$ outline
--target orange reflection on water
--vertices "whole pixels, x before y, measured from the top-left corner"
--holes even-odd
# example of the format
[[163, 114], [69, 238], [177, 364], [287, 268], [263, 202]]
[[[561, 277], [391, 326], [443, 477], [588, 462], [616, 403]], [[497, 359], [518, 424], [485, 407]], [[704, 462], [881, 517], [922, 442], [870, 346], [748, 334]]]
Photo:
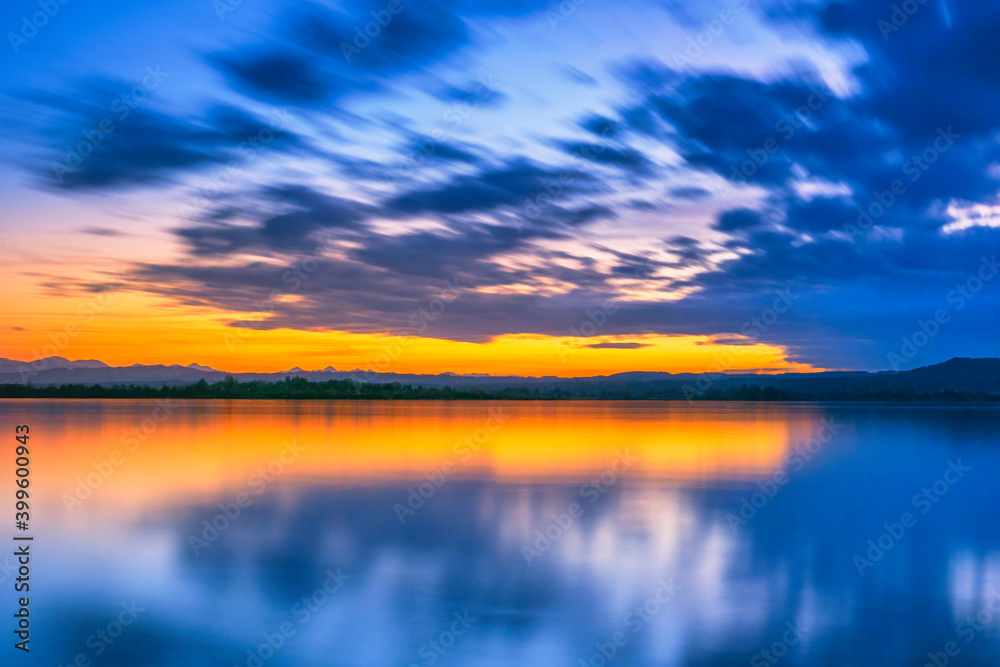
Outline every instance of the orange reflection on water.
[[298, 402], [276, 401], [175, 401], [168, 415], [152, 401], [51, 401], [45, 404], [5, 400], [0, 408], [33, 421], [36, 441], [46, 443], [38, 465], [45, 468], [45, 492], [63, 497], [114, 460], [113, 471], [92, 494], [94, 499], [142, 505], [180, 502], [225, 491], [244, 492], [271, 465], [273, 474], [287, 442], [303, 448], [295, 457], [285, 452], [279, 481], [349, 484], [424, 478], [426, 474], [446, 473], [447, 478], [494, 478], [504, 481], [539, 480], [580, 483], [611, 465], [619, 454], [630, 453], [635, 459], [627, 476], [691, 480], [732, 479], [765, 475], [782, 465], [790, 445], [807, 440], [816, 414], [805, 410], [713, 404], [692, 405], [662, 402]]

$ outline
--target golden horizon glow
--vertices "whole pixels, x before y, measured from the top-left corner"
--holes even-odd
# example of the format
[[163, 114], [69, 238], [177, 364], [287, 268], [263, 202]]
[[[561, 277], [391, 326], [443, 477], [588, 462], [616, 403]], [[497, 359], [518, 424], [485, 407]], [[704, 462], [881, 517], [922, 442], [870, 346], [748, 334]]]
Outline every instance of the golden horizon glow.
[[229, 312], [199, 304], [196, 292], [187, 301], [128, 289], [129, 276], [90, 272], [88, 281], [109, 286], [108, 291], [61, 293], [58, 279], [38, 274], [14, 273], [3, 297], [8, 318], [0, 328], [0, 357], [29, 362], [53, 355], [74, 359], [96, 359], [113, 366], [196, 363], [226, 372], [278, 373], [297, 366], [311, 371], [331, 367], [344, 371], [359, 370], [408, 374], [436, 374], [440, 373], [577, 377], [640, 371], [691, 373], [727, 371], [765, 372], [809, 372], [826, 370], [790, 360], [788, 351], [781, 346], [749, 341], [737, 346], [715, 342], [718, 338], [737, 339], [741, 336], [718, 332], [715, 336], [650, 334], [574, 336], [567, 325], [566, 335], [502, 334], [482, 343], [447, 340], [447, 318], [431, 323], [422, 338], [346, 331], [240, 328], [229, 325], [234, 322], [261, 319], [247, 313]]
[[809, 372], [823, 369], [789, 360], [787, 351], [780, 346], [758, 343], [731, 345], [716, 343], [713, 336], [652, 334], [579, 337], [570, 335], [504, 334], [483, 343], [338, 331], [310, 331], [286, 329], [241, 329], [227, 325], [237, 317], [205, 308], [165, 303], [162, 299], [132, 292], [93, 293], [76, 299], [23, 300], [16, 309], [21, 312], [16, 325], [0, 329], [0, 356], [26, 362], [54, 355], [74, 359], [96, 359], [113, 366], [197, 363], [228, 372], [282, 372], [296, 366], [311, 370], [327, 368], [422, 374], [442, 373], [578, 377], [633, 371], [690, 372], [697, 373], [709, 371]]
[[[47, 471], [45, 485], [46, 505], [66, 505], [66, 496], [90, 485], [92, 493], [77, 506], [106, 505], [139, 509], [181, 496], [194, 502], [222, 494], [246, 493], [254, 475], [280, 459], [287, 443], [294, 442], [301, 450], [285, 459], [274, 477], [282, 482], [348, 485], [410, 480], [419, 483], [443, 471], [448, 479], [489, 479], [512, 484], [535, 480], [579, 484], [607, 469], [624, 454], [630, 461], [623, 476], [629, 480], [670, 479], [689, 481], [759, 479], [782, 467], [791, 448], [806, 441], [815, 430], [816, 412], [789, 407], [770, 407], [752, 412], [728, 410], [725, 406], [675, 406], [654, 402], [597, 403], [577, 400], [557, 403], [481, 401], [415, 402], [171, 401], [165, 414], [159, 401], [51, 401], [46, 405], [62, 404], [67, 419], [58, 419], [44, 434], [46, 444], [38, 461]], [[29, 401], [0, 401], [32, 411], [41, 407]]]

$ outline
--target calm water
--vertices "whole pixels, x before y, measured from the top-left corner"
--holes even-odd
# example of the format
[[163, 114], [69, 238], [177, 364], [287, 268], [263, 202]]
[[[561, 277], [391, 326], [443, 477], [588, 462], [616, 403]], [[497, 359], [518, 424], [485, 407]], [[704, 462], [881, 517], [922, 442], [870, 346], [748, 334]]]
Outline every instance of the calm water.
[[[537, 665], [925, 665], [995, 665], [1000, 657], [1000, 410], [979, 407], [603, 403], [398, 403], [180, 402], [166, 408], [144, 401], [0, 401], [0, 428], [13, 446], [14, 423], [30, 423], [34, 482], [33, 638], [29, 664], [127, 665], [464, 666]], [[13, 575], [2, 569], [3, 636], [10, 638]], [[13, 454], [2, 460], [3, 488], [10, 489]], [[14, 512], [4, 491], [3, 517]]]

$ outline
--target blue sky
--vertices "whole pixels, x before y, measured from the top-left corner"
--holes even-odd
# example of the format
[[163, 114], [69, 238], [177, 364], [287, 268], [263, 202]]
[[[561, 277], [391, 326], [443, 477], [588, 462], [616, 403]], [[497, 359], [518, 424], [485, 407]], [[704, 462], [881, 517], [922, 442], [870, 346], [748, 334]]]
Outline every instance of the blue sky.
[[326, 248], [316, 279], [277, 305], [266, 326], [275, 329], [407, 334], [407, 316], [457, 274], [467, 287], [434, 337], [480, 343], [505, 334], [564, 335], [588, 309], [612, 299], [621, 306], [599, 333], [608, 336], [688, 334], [737, 341], [783, 289], [800, 295], [772, 326], [753, 328], [760, 341], [783, 347], [795, 361], [828, 368], [887, 369], [916, 333], [921, 355], [902, 359], [903, 369], [960, 356], [996, 356], [997, 284], [990, 283], [997, 242], [998, 131], [1000, 127], [1000, 7], [970, 1], [852, 2], [564, 2], [384, 1], [332, 3], [279, 2], [15, 2], [4, 4], [2, 184], [5, 269], [47, 298], [97, 289], [112, 264], [128, 264], [131, 291], [155, 296], [167, 307], [245, 313], [271, 292], [280, 269]]

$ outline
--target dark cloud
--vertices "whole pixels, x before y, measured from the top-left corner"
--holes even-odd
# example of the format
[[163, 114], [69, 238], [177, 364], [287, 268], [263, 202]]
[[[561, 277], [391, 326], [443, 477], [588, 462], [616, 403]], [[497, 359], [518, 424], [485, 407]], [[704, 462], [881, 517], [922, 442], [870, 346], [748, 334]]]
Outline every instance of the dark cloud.
[[250, 95], [268, 100], [307, 106], [317, 106], [348, 94], [381, 90], [392, 77], [414, 71], [451, 53], [469, 43], [469, 35], [464, 21], [451, 10], [436, 2], [407, 5], [398, 14], [390, 14], [384, 2], [366, 0], [337, 11], [316, 4], [290, 10], [267, 40], [258, 45], [215, 54], [210, 59], [235, 86]]
[[[410, 316], [443, 292], [456, 279], [460, 288], [433, 329], [420, 334], [479, 343], [505, 333], [565, 335], [587, 311], [614, 299], [619, 306], [601, 329], [600, 335], [673, 334], [721, 335], [720, 342], [752, 331], [755, 341], [788, 346], [794, 358], [831, 367], [887, 368], [887, 353], [898, 350], [900, 337], [910, 335], [939, 308], [947, 308], [953, 320], [934, 340], [925, 357], [929, 363], [949, 354], [950, 345], [960, 345], [971, 354], [988, 357], [994, 342], [973, 332], [989, 330], [1000, 296], [990, 283], [958, 312], [948, 300], [949, 293], [978, 272], [985, 249], [996, 248], [1000, 231], [983, 229], [967, 234], [942, 257], [933, 236], [897, 243], [852, 243], [832, 238], [796, 245], [796, 235], [771, 230], [748, 234], [745, 254], [713, 265], [707, 248], [691, 237], [673, 237], [663, 246], [678, 258], [673, 266], [700, 267], [703, 271], [687, 279], [656, 278], [657, 271], [669, 266], [641, 254], [620, 253], [610, 273], [589, 257], [535, 251], [511, 229], [475, 225], [445, 233], [417, 232], [396, 236], [357, 232], [358, 248], [344, 256], [327, 256], [293, 289], [284, 280], [290, 267], [303, 260], [290, 256], [287, 267], [260, 263], [244, 266], [144, 265], [134, 272], [130, 287], [171, 297], [183, 303], [253, 313], [276, 292], [297, 294], [298, 300], [273, 302], [266, 319], [253, 327], [414, 334]], [[614, 280], [640, 281], [647, 290], [694, 288], [684, 299], [667, 301], [622, 300]], [[547, 296], [482, 289], [507, 285], [541, 285], [553, 280], [576, 286], [570, 292]], [[783, 293], [791, 296], [792, 304], [764, 328], [753, 328], [752, 322], [773, 307]], [[526, 252], [536, 257], [530, 268], [513, 268], [502, 261], [505, 253]]]
[[842, 230], [846, 225], [853, 224], [857, 217], [856, 206], [844, 198], [826, 198], [818, 197], [807, 202], [793, 201], [789, 204], [785, 225], [793, 229], [805, 232], [820, 233], [832, 230]]
[[474, 108], [499, 108], [506, 102], [507, 96], [495, 88], [495, 82], [487, 81], [470, 82], [462, 86], [443, 85], [435, 94], [438, 99], [444, 102], [466, 104]]
[[491, 225], [463, 226], [461, 231], [450, 233], [417, 232], [396, 236], [371, 236], [364, 247], [353, 252], [352, 256], [364, 264], [379, 267], [399, 274], [432, 277], [461, 272], [473, 276], [477, 283], [490, 282], [489, 277], [497, 268], [486, 265], [483, 261], [495, 255], [511, 250], [525, 242], [527, 237], [514, 228]]
[[471, 152], [471, 148], [459, 144], [440, 141], [427, 137], [413, 137], [413, 140], [401, 150], [405, 154], [413, 156], [415, 161], [432, 160], [442, 162], [457, 162], [471, 164], [480, 163], [480, 158]]
[[[824, 131], [834, 123], [818, 124], [821, 115], [834, 116], [829, 107], [837, 104], [831, 92], [822, 90], [812, 81], [782, 81], [772, 84], [721, 74], [707, 74], [684, 80], [670, 93], [650, 92], [641, 106], [623, 112], [634, 132], [661, 137], [661, 130], [654, 118], [673, 126], [677, 133], [669, 137], [684, 158], [695, 167], [710, 169], [731, 180], [755, 182], [770, 186], [782, 185], [792, 174], [792, 166], [798, 161], [826, 172], [830, 165], [827, 157], [801, 148], [811, 134]], [[859, 145], [864, 139], [864, 124], [854, 128], [852, 144]], [[656, 70], [648, 67], [641, 70], [642, 81], [656, 75]], [[798, 111], [811, 100], [816, 109], [805, 108], [809, 115], [806, 119]], [[660, 76], [665, 79], [677, 76], [671, 70], [662, 70]], [[849, 146], [840, 145], [837, 150], [848, 150]]]
[[583, 226], [600, 220], [613, 219], [618, 217], [618, 213], [610, 207], [601, 205], [591, 205], [572, 210], [560, 207], [554, 207], [550, 210], [546, 211], [546, 219], [558, 221], [559, 223], [575, 227]]
[[666, 210], [669, 206], [659, 203], [636, 199], [633, 199], [625, 204], [625, 207], [629, 209], [645, 212], [650, 212], [658, 210]]
[[536, 272], [509, 269], [497, 257], [516, 250], [527, 250], [532, 241], [568, 237], [570, 228], [611, 216], [613, 212], [603, 207], [595, 206], [574, 210], [553, 207], [542, 223], [529, 226], [489, 225], [465, 222], [455, 225], [447, 231], [419, 231], [391, 236], [369, 232], [361, 241], [360, 247], [351, 250], [347, 256], [367, 266], [378, 267], [400, 275], [433, 278], [445, 275], [463, 274], [466, 280], [480, 287], [533, 282], [546, 277], [577, 284], [604, 280], [592, 267], [579, 271], [553, 266], [537, 267]]
[[625, 128], [623, 124], [607, 117], [599, 115], [590, 115], [578, 123], [580, 127], [599, 137], [607, 139], [614, 138], [621, 134]]
[[79, 231], [85, 234], [97, 236], [107, 237], [122, 236], [126, 235], [125, 233], [115, 229], [105, 227], [89, 226], [80, 229]]
[[[923, 317], [946, 305], [948, 292], [968, 279], [997, 248], [997, 231], [980, 227], [946, 235], [939, 229], [950, 220], [943, 207], [950, 201], [993, 203], [996, 194], [997, 132], [1000, 127], [1000, 91], [995, 63], [1000, 49], [990, 27], [1000, 22], [1000, 8], [968, 2], [949, 2], [947, 20], [940, 6], [927, 4], [897, 29], [891, 25], [892, 2], [826, 2], [799, 5], [787, 12], [769, 10], [776, 27], [789, 30], [788, 21], [809, 21], [837, 47], [845, 38], [861, 45], [869, 56], [854, 72], [860, 87], [850, 95], [836, 96], [808, 66], [765, 81], [723, 71], [678, 71], [656, 62], [635, 62], [617, 70], [635, 95], [636, 102], [616, 109], [621, 125], [604, 115], [584, 114], [579, 125], [597, 136], [611, 137], [613, 151], [627, 150], [628, 134], [665, 142], [697, 170], [708, 170], [735, 183], [761, 186], [766, 194], [758, 209], [729, 210], [720, 214], [712, 227], [732, 236], [723, 245], [738, 255], [719, 262], [713, 247], [688, 236], [665, 241], [673, 266], [701, 270], [672, 284], [695, 290], [683, 300], [657, 306], [661, 319], [649, 329], [661, 332], [739, 333], [743, 324], [726, 314], [762, 312], [776, 291], [793, 285], [804, 295], [779, 325], [761, 333], [761, 340], [787, 345], [799, 359], [820, 364], [885, 368], [887, 356]], [[982, 297], [964, 321], [941, 333], [924, 363], [946, 359], [944, 340], [978, 354], [997, 354], [984, 332], [986, 311], [997, 299], [992, 294]], [[807, 177], [847, 187], [849, 194], [804, 196], [790, 185]], [[709, 201], [708, 191], [679, 187], [667, 191], [673, 199]], [[844, 232], [874, 203], [872, 222], [845, 238]], [[623, 258], [612, 274], [626, 274], [643, 265], [644, 257]], [[577, 153], [580, 145], [567, 145], [568, 152]]]
[[586, 346], [592, 349], [639, 349], [652, 346], [649, 344], [630, 342], [623, 342], [621, 343], [603, 343], [593, 344]]
[[388, 208], [404, 215], [417, 215], [430, 213], [449, 214], [488, 211], [503, 207], [525, 208], [527, 202], [543, 203], [547, 201], [559, 201], [571, 195], [599, 189], [599, 181], [592, 175], [576, 169], [561, 170], [541, 165], [526, 159], [520, 158], [499, 167], [488, 169], [473, 176], [458, 175], [442, 186], [407, 192], [393, 198], [385, 204]]
[[[692, 68], [682, 71], [654, 61], [631, 62], [615, 69], [630, 97], [603, 109], [580, 109], [575, 123], [555, 136], [591, 135], [589, 140], [539, 139], [564, 151], [568, 168], [449, 140], [430, 140], [397, 123], [392, 143], [429, 168], [416, 174], [367, 158], [323, 153], [336, 175], [352, 182], [387, 181], [391, 190], [371, 189], [368, 204], [295, 184], [248, 191], [238, 202], [232, 197], [176, 231], [190, 253], [184, 262], [139, 266], [137, 288], [187, 303], [248, 312], [283, 285], [286, 267], [311, 254], [322, 236], [341, 242], [295, 290], [300, 299], [278, 302], [262, 327], [412, 333], [409, 316], [457, 276], [463, 287], [431, 335], [479, 342], [508, 332], [565, 335], [588, 311], [614, 298], [621, 304], [599, 334], [711, 334], [716, 342], [745, 343], [746, 327], [789, 288], [800, 296], [753, 340], [788, 346], [795, 358], [827, 366], [885, 368], [887, 354], [939, 308], [950, 308], [947, 294], [965, 282], [997, 248], [998, 230], [977, 228], [945, 235], [948, 201], [995, 202], [1000, 120], [1000, 45], [994, 36], [1000, 8], [964, 0], [948, 2], [950, 20], [929, 2], [895, 31], [879, 25], [893, 13], [893, 2], [808, 2], [780, 11], [772, 5], [765, 18], [778, 30], [810, 23], [829, 49], [863, 48], [851, 94], [834, 95], [813, 68], [798, 64], [759, 80], [747, 73]], [[209, 58], [231, 84], [250, 97], [309, 107], [304, 113], [342, 114], [341, 103], [349, 94], [390, 92], [403, 79], [447, 104], [475, 97], [483, 104], [511, 103], [508, 97], [479, 98], [474, 72], [443, 80], [435, 67], [466, 54], [475, 41], [474, 21], [487, 15], [520, 16], [550, 4], [518, 1], [500, 9], [469, 1], [410, 3], [375, 34], [353, 41], [385, 4], [368, 0], [337, 11], [315, 6], [290, 12], [264, 31], [266, 39]], [[239, 144], [265, 122], [234, 107], [208, 108], [190, 117], [171, 116], [146, 103], [135, 107], [78, 167], [64, 175], [63, 189], [106, 188], [167, 180], [177, 173], [240, 158]], [[717, 211], [709, 191], [691, 184], [699, 174], [719, 176], [763, 195], [726, 206], [704, 239], [701, 226], [677, 236], [649, 230], [640, 251], [595, 246], [580, 230], [599, 220], [621, 219], [626, 234], [635, 212], [667, 209], [626, 188], [682, 172], [676, 181], [656, 186], [670, 197]], [[990, 284], [927, 347], [927, 363], [960, 349], [967, 355], [997, 353], [991, 335], [999, 293]], [[73, 143], [107, 112], [107, 90], [51, 104], [64, 118], [50, 129], [53, 147]], [[622, 281], [640, 281], [652, 294], [685, 288], [684, 299], [623, 299]], [[686, 164], [661, 168], [642, 147], [660, 141]], [[843, 233], [875, 201], [884, 209], [869, 228], [847, 238]], [[217, 261], [246, 251], [264, 255], [270, 260], [241, 267]], [[672, 1], [667, 6], [693, 26], [701, 25], [702, 13]], [[302, 149], [302, 140], [282, 132], [273, 146]], [[837, 184], [832, 191], [801, 192], [805, 180]], [[551, 241], [574, 241], [577, 251], [553, 250]], [[566, 69], [581, 84], [593, 80]], [[601, 262], [580, 249], [598, 250]], [[903, 189], [887, 198], [897, 180]], [[594, 344], [625, 349], [630, 344]]]
[[266, 188], [261, 194], [264, 201], [281, 207], [281, 212], [266, 216], [257, 224], [236, 224], [229, 218], [240, 218], [245, 212], [230, 212], [226, 219], [180, 228], [176, 232], [188, 245], [193, 255], [200, 256], [221, 256], [251, 250], [273, 253], [303, 253], [315, 250], [318, 242], [313, 234], [321, 229], [330, 232], [350, 232], [359, 230], [362, 222], [373, 213], [374, 208], [358, 202], [330, 196], [302, 186]]
[[832, 2], [816, 7], [818, 11], [812, 17], [819, 29], [833, 37], [855, 39], [864, 45], [870, 59], [855, 71], [865, 86], [864, 95], [859, 101], [867, 111], [897, 128], [907, 142], [923, 142], [940, 127], [954, 126], [958, 131], [982, 135], [997, 128], [997, 111], [1000, 106], [1000, 92], [996, 85], [1000, 79], [994, 64], [1000, 57], [1000, 46], [995, 38], [995, 27], [1000, 21], [1000, 7], [971, 0], [950, 0], [946, 3], [924, 3], [900, 25], [892, 2]]
[[[294, 22], [293, 35], [304, 35], [307, 41], [318, 50], [326, 52], [332, 63], [345, 68], [351, 67], [364, 72], [386, 75], [411, 70], [437, 60], [468, 44], [470, 37], [466, 23], [452, 6], [433, 0], [405, 4], [400, 12], [393, 15], [388, 12], [386, 3], [379, 0], [363, 0], [344, 7], [344, 11], [334, 12], [318, 5], [312, 6], [300, 14]], [[375, 26], [366, 31], [370, 24]]]
[[581, 142], [560, 142], [556, 144], [569, 155], [603, 166], [616, 168], [628, 175], [642, 179], [656, 175], [656, 165], [638, 150], [626, 147], [620, 148], [607, 145]]
[[[785, 78], [765, 82], [726, 73], [682, 74], [664, 65], [646, 62], [635, 63], [621, 70], [629, 84], [640, 93], [642, 103], [620, 110], [632, 131], [670, 141], [692, 166], [709, 169], [733, 181], [755, 183], [780, 190], [799, 167], [830, 181], [848, 183], [858, 195], [858, 204], [867, 204], [873, 193], [887, 191], [896, 179], [906, 186], [906, 206], [917, 212], [938, 198], [957, 198], [975, 201], [996, 191], [999, 181], [984, 167], [999, 158], [993, 137], [1000, 123], [1000, 95], [995, 68], [982, 65], [1000, 55], [1000, 50], [988, 26], [1000, 21], [1000, 10], [969, 1], [949, 3], [949, 22], [936, 7], [924, 6], [901, 25], [892, 24], [892, 2], [832, 2], [797, 5], [793, 11], [771, 12], [780, 29], [791, 29], [785, 21], [813, 20], [817, 29], [835, 39], [851, 38], [862, 44], [870, 57], [854, 71], [863, 89], [849, 97], [837, 97], [806, 67]], [[663, 126], [673, 127], [674, 133], [665, 135]]]
[[708, 262], [708, 257], [711, 251], [708, 247], [704, 246], [700, 240], [681, 235], [666, 240], [663, 245], [677, 259], [674, 266], [686, 268], [698, 266], [706, 266]]
[[689, 186], [673, 188], [669, 191], [670, 196], [676, 199], [691, 201], [700, 201], [708, 198], [712, 193], [708, 190], [700, 187]]
[[716, 230], [727, 232], [739, 231], [756, 227], [762, 225], [762, 219], [759, 212], [747, 209], [738, 209], [727, 211], [720, 216], [714, 226]]
[[321, 70], [314, 59], [290, 49], [284, 50], [272, 50], [244, 55], [229, 53], [216, 56], [211, 59], [240, 89], [268, 100], [302, 104], [316, 104], [329, 100], [336, 93], [347, 89], [346, 82]]
[[[97, 81], [70, 98], [53, 95], [33, 100], [54, 112], [56, 119], [43, 131], [52, 147], [45, 155], [44, 163], [34, 168], [46, 186], [67, 190], [101, 189], [150, 184], [168, 180], [177, 173], [233, 160], [242, 161], [264, 149], [281, 151], [303, 147], [301, 140], [283, 127], [284, 119], [260, 119], [234, 107], [218, 106], [208, 109], [199, 121], [174, 117], [156, 109], [151, 101], [135, 96], [135, 89]], [[123, 98], [121, 90], [130, 90]]]
[[[398, 12], [392, 13], [384, 0], [363, 0], [333, 9], [315, 3], [289, 10], [275, 26], [268, 39], [258, 44], [214, 55], [211, 59], [237, 87], [251, 95], [306, 106], [318, 106], [349, 94], [384, 90], [395, 78], [411, 74], [422, 74], [424, 69], [450, 57], [473, 43], [468, 21], [479, 16], [518, 16], [544, 8], [548, 3], [533, 1], [505, 3], [504, 7], [486, 6], [478, 2], [445, 3], [434, 0], [424, 0], [418, 3], [402, 2]], [[497, 106], [505, 100], [498, 92], [485, 97], [478, 96], [476, 82], [465, 85], [437, 86], [439, 98], [454, 101], [476, 96], [479, 104]]]
[[724, 337], [716, 336], [711, 338], [711, 340], [698, 342], [697, 344], [705, 346], [712, 345], [724, 345], [747, 346], [751, 346], [757, 344], [757, 341], [751, 338], [729, 337]]

